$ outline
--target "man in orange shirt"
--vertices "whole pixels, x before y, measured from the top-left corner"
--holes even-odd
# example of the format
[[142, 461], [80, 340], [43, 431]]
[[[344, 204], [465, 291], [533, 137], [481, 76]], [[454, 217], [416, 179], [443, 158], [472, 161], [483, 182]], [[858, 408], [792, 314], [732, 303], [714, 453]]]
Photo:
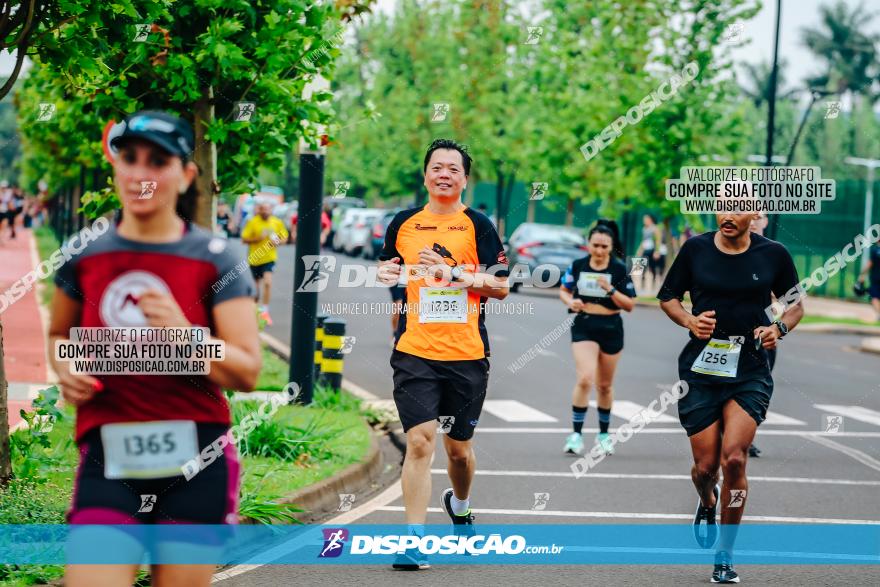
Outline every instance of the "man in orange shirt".
[[[472, 161], [465, 148], [451, 140], [437, 139], [429, 146], [424, 162], [425, 185], [429, 193], [428, 205], [399, 212], [388, 226], [378, 272], [379, 280], [390, 286], [405, 281], [404, 306], [395, 336], [395, 349], [391, 357], [395, 401], [408, 441], [401, 479], [407, 522], [416, 534], [425, 522], [431, 491], [430, 465], [438, 432], [443, 433], [452, 487], [442, 492], [442, 505], [459, 531], [473, 532], [469, 496], [476, 463], [471, 439], [479, 419], [488, 384], [489, 366], [489, 347], [483, 312], [487, 298], [504, 299], [508, 293], [508, 264], [499, 236], [488, 217], [462, 204], [461, 195], [466, 187]], [[393, 568], [415, 570], [429, 568], [426, 557], [414, 549], [400, 556]]]

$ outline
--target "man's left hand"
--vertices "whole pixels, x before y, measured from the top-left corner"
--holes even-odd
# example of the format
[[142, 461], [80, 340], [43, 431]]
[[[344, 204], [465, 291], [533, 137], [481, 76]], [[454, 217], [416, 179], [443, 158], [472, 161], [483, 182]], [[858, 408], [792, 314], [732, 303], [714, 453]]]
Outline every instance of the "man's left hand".
[[761, 337], [762, 343], [762, 347], [767, 350], [771, 350], [776, 348], [777, 342], [781, 337], [781, 333], [775, 324], [765, 327], [759, 327], [753, 330], [755, 338]]

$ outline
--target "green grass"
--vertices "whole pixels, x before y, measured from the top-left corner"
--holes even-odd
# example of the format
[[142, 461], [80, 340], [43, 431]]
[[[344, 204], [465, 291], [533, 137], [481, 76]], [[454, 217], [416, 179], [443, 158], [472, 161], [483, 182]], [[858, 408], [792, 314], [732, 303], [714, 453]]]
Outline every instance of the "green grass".
[[805, 315], [800, 322], [802, 324], [841, 324], [863, 326], [867, 326], [880, 327], [880, 323], [874, 322], [868, 322], [852, 318], [845, 318], [809, 315]]
[[[242, 458], [242, 494], [252, 495], [261, 499], [274, 499], [288, 494], [321, 480], [366, 457], [370, 444], [371, 431], [358, 412], [333, 410], [301, 406], [282, 406], [272, 420], [296, 428], [306, 428], [313, 418], [318, 418], [321, 429], [338, 431], [327, 440], [324, 450], [329, 458], [317, 460], [309, 456], [300, 456], [294, 464], [273, 458], [246, 456]], [[30, 486], [14, 480], [9, 489], [0, 492], [0, 523], [63, 523], [65, 511], [69, 505], [77, 460], [77, 450], [72, 441], [74, 421], [72, 411], [68, 409], [66, 420], [56, 423], [50, 434], [51, 453], [59, 458], [58, 466], [45, 473], [45, 482]], [[246, 402], [256, 408], [258, 402]]]
[[280, 358], [264, 345], [262, 349], [262, 358], [263, 364], [255, 389], [262, 391], [280, 391], [288, 384], [289, 364]]
[[[39, 257], [41, 261], [48, 259], [54, 251], [61, 247], [50, 227], [44, 225], [34, 230], [34, 235]], [[54, 273], [46, 278], [40, 280], [44, 287], [39, 301], [44, 305], [48, 306], [54, 294], [55, 287], [54, 282]]]
[[[242, 467], [240, 512], [264, 523], [295, 523], [298, 510], [295, 506], [281, 506], [274, 501], [331, 476], [350, 465], [361, 461], [367, 456], [372, 432], [357, 409], [343, 409], [356, 406], [349, 401], [335, 407], [305, 406], [281, 406], [269, 422], [275, 436], [263, 436], [262, 443], [276, 443], [280, 440], [299, 446], [288, 461], [268, 457], [242, 456]], [[0, 524], [63, 524], [70, 502], [78, 454], [73, 438], [75, 420], [72, 407], [63, 409], [65, 418], [55, 423], [49, 434], [49, 448], [33, 447], [38, 473], [36, 481], [29, 482], [15, 477], [0, 493]], [[0, 566], [0, 587], [42, 584], [60, 578], [64, 567], [57, 565]], [[247, 414], [257, 414], [258, 401], [237, 402], [233, 409], [238, 423]], [[15, 471], [22, 470], [22, 460], [14, 455]], [[26, 429], [16, 434], [30, 434]]]
[[323, 429], [339, 431], [326, 443], [326, 449], [332, 453], [331, 458], [321, 460], [301, 459], [296, 465], [265, 457], [243, 457], [242, 495], [255, 494], [273, 499], [288, 494], [333, 475], [348, 466], [365, 458], [370, 445], [371, 431], [357, 412], [326, 410], [312, 407], [290, 406], [281, 408], [276, 416], [282, 422], [300, 428], [305, 427], [312, 416], [319, 416]]

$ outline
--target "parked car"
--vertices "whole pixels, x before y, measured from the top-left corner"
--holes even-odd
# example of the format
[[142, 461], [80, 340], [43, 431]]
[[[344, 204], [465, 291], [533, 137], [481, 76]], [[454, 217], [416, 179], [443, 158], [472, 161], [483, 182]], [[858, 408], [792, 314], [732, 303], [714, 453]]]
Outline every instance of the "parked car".
[[371, 237], [364, 247], [363, 255], [365, 258], [374, 260], [378, 258], [384, 246], [385, 239], [385, 235], [388, 226], [393, 218], [402, 209], [396, 208], [387, 211], [373, 223], [371, 230]]
[[336, 246], [336, 233], [342, 222], [346, 211], [352, 208], [365, 208], [366, 205], [362, 199], [350, 197], [336, 198], [328, 198], [323, 201], [331, 207], [331, 229], [327, 240], [332, 250], [336, 252], [341, 251]]
[[353, 208], [346, 212], [336, 235], [338, 248], [346, 254], [354, 256], [360, 255], [365, 245], [369, 242], [373, 225], [385, 212], [381, 209], [363, 209]]
[[554, 281], [553, 285], [558, 286], [562, 276], [573, 261], [586, 255], [586, 238], [582, 232], [572, 227], [533, 223], [523, 223], [517, 227], [508, 240], [508, 258], [512, 269], [517, 264], [527, 267], [531, 280], [511, 273], [511, 291], [517, 292], [523, 282], [529, 283], [540, 282]]

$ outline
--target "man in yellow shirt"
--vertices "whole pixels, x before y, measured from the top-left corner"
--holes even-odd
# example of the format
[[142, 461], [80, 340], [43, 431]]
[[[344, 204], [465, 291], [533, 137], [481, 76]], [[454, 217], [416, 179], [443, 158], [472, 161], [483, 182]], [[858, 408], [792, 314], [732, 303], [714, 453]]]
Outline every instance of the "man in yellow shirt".
[[246, 224], [241, 234], [242, 242], [249, 245], [248, 263], [257, 286], [257, 301], [259, 305], [260, 317], [269, 325], [273, 324], [268, 310], [272, 281], [272, 273], [277, 257], [276, 247], [288, 240], [288, 232], [280, 219], [271, 215], [271, 205], [266, 202], [258, 202], [256, 206], [256, 213]]

